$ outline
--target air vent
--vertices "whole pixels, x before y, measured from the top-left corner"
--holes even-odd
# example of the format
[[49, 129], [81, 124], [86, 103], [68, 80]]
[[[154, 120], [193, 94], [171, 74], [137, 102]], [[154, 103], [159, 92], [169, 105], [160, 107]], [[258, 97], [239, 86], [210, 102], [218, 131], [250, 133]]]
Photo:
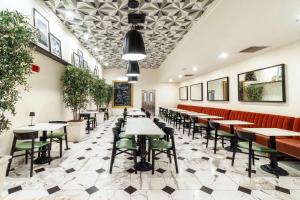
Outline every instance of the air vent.
[[263, 49], [267, 48], [267, 46], [252, 46], [250, 47], [240, 51], [240, 53], [254, 53]]
[[183, 76], [188, 77], [194, 76], [191, 74], [186, 74]]

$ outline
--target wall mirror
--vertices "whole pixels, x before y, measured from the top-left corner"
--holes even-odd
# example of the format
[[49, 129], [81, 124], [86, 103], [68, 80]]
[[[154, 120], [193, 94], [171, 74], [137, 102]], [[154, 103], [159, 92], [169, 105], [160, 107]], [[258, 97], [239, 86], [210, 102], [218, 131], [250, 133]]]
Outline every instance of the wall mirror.
[[179, 90], [179, 99], [182, 100], [188, 100], [188, 86], [183, 86], [185, 87], [180, 87]]
[[286, 102], [285, 85], [285, 75], [284, 64], [274, 66], [260, 69], [239, 74], [238, 75], [238, 82], [239, 86], [238, 89], [238, 93], [239, 101], [252, 102]]
[[190, 100], [193, 101], [203, 101], [203, 83], [200, 83], [196, 84], [190, 85]]
[[229, 77], [225, 77], [221, 78], [213, 80], [207, 82], [207, 100], [210, 101], [229, 101]]

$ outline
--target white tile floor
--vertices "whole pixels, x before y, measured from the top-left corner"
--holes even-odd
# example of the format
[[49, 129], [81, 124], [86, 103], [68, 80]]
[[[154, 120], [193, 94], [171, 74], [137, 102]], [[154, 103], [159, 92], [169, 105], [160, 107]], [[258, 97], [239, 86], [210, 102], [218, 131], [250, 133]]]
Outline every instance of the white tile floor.
[[[273, 175], [266, 173], [260, 169], [259, 165], [268, 163], [267, 159], [263, 158], [257, 159], [254, 167], [255, 173], [250, 180], [247, 176], [247, 155], [237, 154], [235, 166], [231, 167], [231, 153], [220, 148], [215, 156], [212, 150], [205, 148], [204, 140], [199, 136], [194, 140], [178, 131], [175, 137], [179, 168], [179, 174], [175, 173], [174, 163], [170, 164], [165, 154], [159, 155], [156, 164], [156, 172], [153, 176], [150, 172], [131, 173], [133, 162], [128, 155], [121, 154], [116, 159], [112, 174], [108, 174], [112, 144], [112, 135], [111, 130], [116, 118], [111, 118], [92, 132], [85, 141], [70, 145], [71, 149], [64, 152], [63, 158], [54, 160], [50, 165], [34, 165], [35, 172], [33, 177], [29, 179], [29, 165], [22, 164], [18, 166], [13, 164], [14, 169], [6, 179], [2, 199], [9, 200], [14, 199], [18, 200], [39, 199], [106, 200], [195, 200], [201, 199], [210, 200], [260, 199], [265, 200], [284, 199], [288, 200], [295, 199], [300, 199], [300, 178], [299, 163], [294, 164], [294, 168], [289, 167], [286, 163], [280, 163], [280, 166], [289, 171], [290, 175], [276, 179]], [[58, 155], [58, 151], [53, 151], [52, 156]]]

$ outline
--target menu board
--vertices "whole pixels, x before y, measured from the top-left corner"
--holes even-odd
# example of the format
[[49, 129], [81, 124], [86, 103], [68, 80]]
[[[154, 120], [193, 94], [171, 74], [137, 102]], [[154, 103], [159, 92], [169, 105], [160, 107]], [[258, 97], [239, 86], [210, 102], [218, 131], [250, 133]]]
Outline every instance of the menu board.
[[114, 89], [113, 102], [113, 107], [125, 107], [132, 106], [132, 86], [130, 83], [126, 82], [121, 82], [115, 81], [113, 85]]

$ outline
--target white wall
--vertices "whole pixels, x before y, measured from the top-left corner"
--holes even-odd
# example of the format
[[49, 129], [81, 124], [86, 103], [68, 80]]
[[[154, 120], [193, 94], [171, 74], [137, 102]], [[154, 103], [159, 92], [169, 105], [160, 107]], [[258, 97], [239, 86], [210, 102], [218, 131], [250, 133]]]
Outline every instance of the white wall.
[[[137, 108], [141, 108], [142, 102], [142, 90], [156, 90], [156, 113], [158, 113], [159, 106], [164, 106], [173, 107], [177, 105], [178, 95], [178, 85], [173, 83], [162, 83], [158, 82], [159, 74], [159, 70], [155, 69], [141, 69], [141, 73], [139, 77], [139, 82], [133, 85], [133, 107]], [[103, 75], [107, 83], [112, 84], [113, 80], [118, 80], [126, 78], [125, 75], [126, 74], [125, 69], [107, 69], [109, 70], [104, 70]], [[114, 114], [118, 114], [124, 109], [118, 109], [114, 108], [113, 110]]]
[[[276, 49], [261, 55], [256, 56], [250, 59], [228, 66], [216, 71], [196, 77], [190, 80], [182, 82], [178, 85], [184, 86], [202, 82], [204, 83], [204, 102], [192, 101], [178, 101], [183, 104], [209, 106], [214, 107], [227, 108], [235, 110], [243, 110], [247, 111], [268, 113], [285, 115], [297, 117], [300, 117], [300, 111], [299, 107], [300, 103], [300, 89], [299, 85], [300, 71], [300, 41], [297, 42], [277, 49]], [[266, 67], [284, 63], [285, 64], [286, 80], [286, 87], [287, 103], [247, 103], [238, 101], [238, 87], [237, 74], [248, 71]], [[229, 75], [230, 88], [229, 90], [230, 94], [230, 102], [208, 102], [206, 97], [207, 93], [207, 81], [224, 77]], [[176, 57], [180, 60], [180, 54]]]

